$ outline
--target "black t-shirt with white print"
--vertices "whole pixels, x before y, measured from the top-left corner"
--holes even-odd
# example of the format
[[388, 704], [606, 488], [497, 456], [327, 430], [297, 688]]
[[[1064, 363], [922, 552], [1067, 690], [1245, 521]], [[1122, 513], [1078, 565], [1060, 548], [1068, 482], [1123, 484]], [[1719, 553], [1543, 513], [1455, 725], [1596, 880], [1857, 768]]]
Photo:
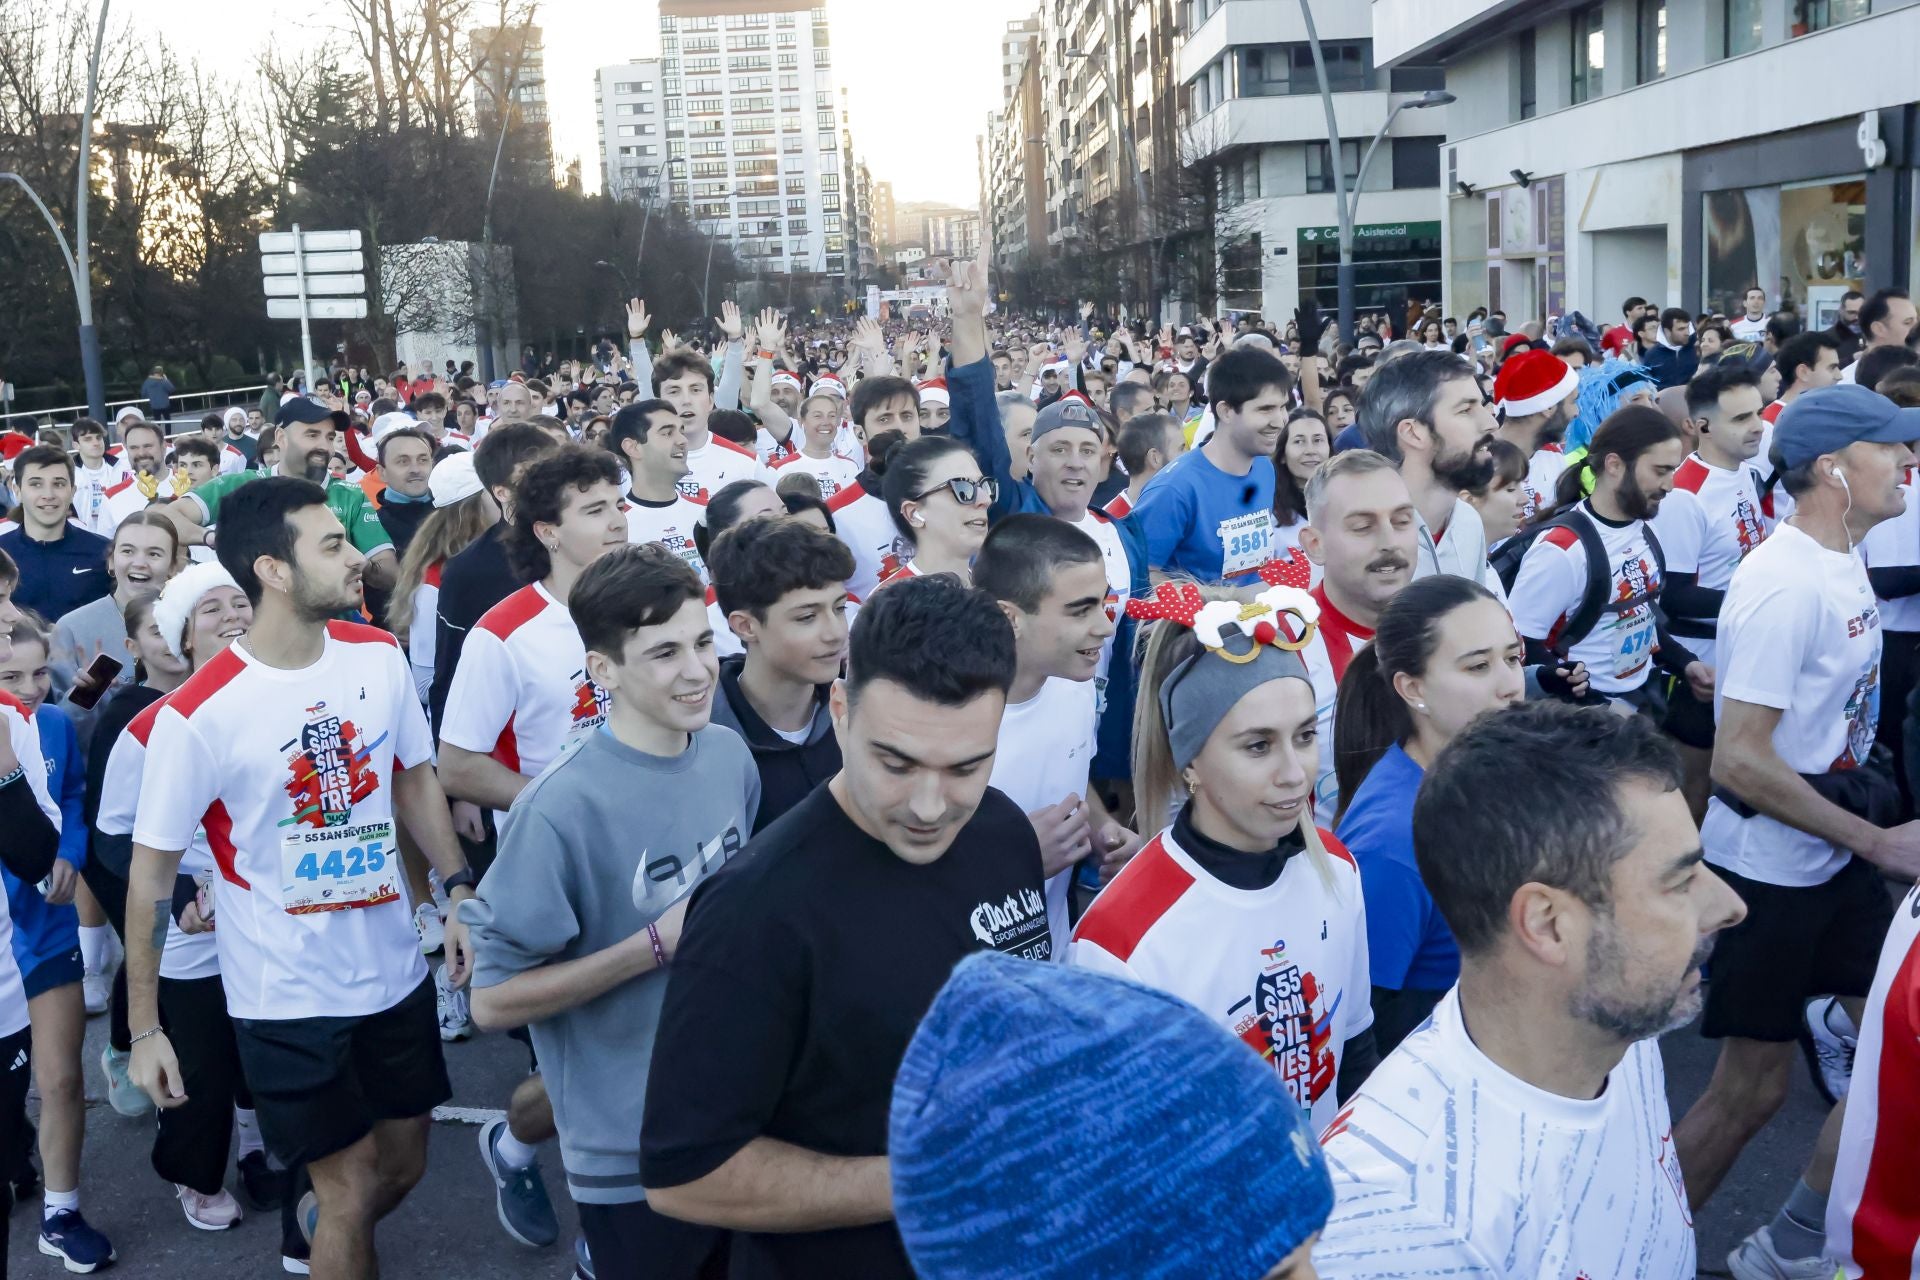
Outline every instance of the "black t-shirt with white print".
[[[992, 788], [944, 856], [924, 867], [909, 864], [854, 825], [824, 784], [750, 841], [741, 855], [695, 890], [672, 971], [653, 1056], [642, 1129], [641, 1168], [645, 1186], [677, 1186], [710, 1174], [754, 1138], [763, 1135], [828, 1155], [852, 1157], [885, 1155], [893, 1078], [918, 1022], [960, 958], [986, 947], [1044, 962], [1051, 957], [1039, 847], [1030, 822], [1014, 803]], [[826, 1276], [913, 1280], [897, 1229], [888, 1225], [797, 1234], [739, 1234], [732, 1245], [731, 1280]]]

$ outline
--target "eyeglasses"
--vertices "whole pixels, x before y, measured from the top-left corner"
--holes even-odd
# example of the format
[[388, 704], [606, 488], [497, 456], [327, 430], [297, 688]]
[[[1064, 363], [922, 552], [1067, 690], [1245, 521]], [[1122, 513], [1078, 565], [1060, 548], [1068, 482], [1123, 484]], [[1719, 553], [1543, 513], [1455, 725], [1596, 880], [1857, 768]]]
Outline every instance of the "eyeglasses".
[[989, 505], [996, 501], [999, 490], [997, 481], [993, 478], [981, 477], [975, 479], [953, 478], [913, 496], [913, 501], [922, 501], [943, 490], [950, 492], [961, 506], [976, 506], [983, 499]]

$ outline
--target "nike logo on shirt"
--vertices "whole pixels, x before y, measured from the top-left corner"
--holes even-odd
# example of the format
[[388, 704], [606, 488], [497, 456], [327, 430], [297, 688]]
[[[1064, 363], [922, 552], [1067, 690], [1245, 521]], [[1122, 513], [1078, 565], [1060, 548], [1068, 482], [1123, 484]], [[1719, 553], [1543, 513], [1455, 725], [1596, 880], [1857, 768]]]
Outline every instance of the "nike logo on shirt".
[[90, 567], [73, 567], [70, 571], [74, 574], [79, 574], [88, 573], [94, 570]]

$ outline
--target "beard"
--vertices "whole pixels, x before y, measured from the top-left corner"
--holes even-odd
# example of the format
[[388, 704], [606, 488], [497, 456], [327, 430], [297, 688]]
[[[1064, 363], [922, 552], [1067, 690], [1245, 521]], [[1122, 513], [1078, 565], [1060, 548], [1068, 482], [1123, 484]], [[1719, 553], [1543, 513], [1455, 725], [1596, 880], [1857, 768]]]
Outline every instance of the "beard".
[[1439, 453], [1431, 466], [1435, 477], [1452, 489], [1477, 491], [1485, 488], [1492, 480], [1496, 465], [1486, 441], [1482, 440], [1470, 447], [1455, 453]]
[[1564, 440], [1573, 419], [1572, 405], [1564, 402], [1538, 432], [1538, 445], [1557, 444]]
[[324, 451], [311, 451], [305, 456], [304, 477], [325, 487], [330, 479], [329, 470], [331, 455]]
[[309, 624], [325, 622], [346, 612], [359, 609], [363, 602], [362, 579], [357, 575], [331, 589], [324, 588], [295, 566], [290, 602], [297, 617]]
[[1687, 976], [1704, 964], [1714, 947], [1711, 935], [1697, 943], [1686, 970], [1669, 987], [1654, 995], [1624, 990], [1625, 951], [1608, 912], [1597, 929], [1589, 954], [1585, 987], [1573, 997], [1571, 1012], [1577, 1017], [1627, 1043], [1650, 1038], [1683, 1027], [1697, 1015], [1703, 1002], [1702, 987], [1687, 988]]
[[1640, 486], [1634, 473], [1630, 469], [1623, 477], [1617, 493], [1617, 502], [1628, 519], [1645, 520], [1654, 518], [1663, 495], [1650, 494]]

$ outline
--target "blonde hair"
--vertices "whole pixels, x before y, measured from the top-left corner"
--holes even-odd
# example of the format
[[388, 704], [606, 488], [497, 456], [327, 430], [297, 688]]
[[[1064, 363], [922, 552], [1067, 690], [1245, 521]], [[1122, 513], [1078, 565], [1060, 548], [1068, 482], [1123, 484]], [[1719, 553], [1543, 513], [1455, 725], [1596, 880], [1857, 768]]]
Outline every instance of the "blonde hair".
[[499, 519], [499, 512], [490, 495], [481, 490], [448, 507], [436, 507], [420, 525], [398, 567], [395, 584], [386, 606], [385, 623], [404, 649], [409, 643], [414, 599], [428, 571], [473, 543]]
[[[1160, 706], [1160, 690], [1171, 673], [1203, 647], [1193, 630], [1177, 623], [1161, 621], [1147, 628], [1132, 736], [1131, 755], [1137, 819], [1142, 835], [1163, 831], [1171, 824], [1176, 797], [1184, 785], [1174, 764], [1168, 729]], [[1327, 888], [1337, 885], [1330, 857], [1309, 813], [1299, 825], [1308, 859]], [[1202, 587], [1202, 595], [1209, 599], [1236, 599], [1239, 593]]]

